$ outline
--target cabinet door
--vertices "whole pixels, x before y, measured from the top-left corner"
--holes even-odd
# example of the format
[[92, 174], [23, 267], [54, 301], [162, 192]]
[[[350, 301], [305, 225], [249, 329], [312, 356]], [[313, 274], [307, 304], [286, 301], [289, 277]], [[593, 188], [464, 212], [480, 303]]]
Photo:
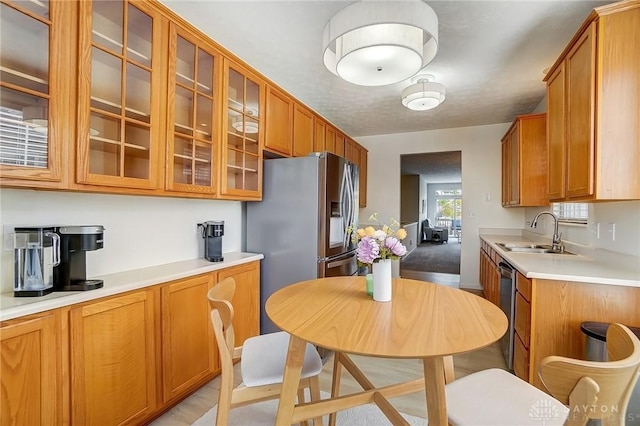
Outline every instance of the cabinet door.
[[592, 23], [569, 52], [565, 61], [566, 69], [567, 111], [567, 175], [567, 187], [566, 194], [568, 198], [586, 197], [594, 194], [594, 113], [595, 91], [595, 45], [596, 41], [595, 32], [595, 23]]
[[502, 140], [501, 144], [502, 160], [502, 182], [502, 206], [508, 206], [509, 204], [511, 192], [510, 191], [510, 185], [511, 181], [510, 174], [510, 158], [509, 156], [510, 138], [508, 133]]
[[25, 180], [27, 186], [59, 187], [65, 179], [62, 167], [62, 161], [66, 155], [68, 141], [74, 140], [74, 121], [69, 93], [73, 91], [73, 83], [69, 75], [75, 72], [72, 51], [73, 26], [68, 21], [76, 6], [74, 2], [45, 2], [3, 1], [0, 7], [0, 175], [4, 184], [9, 179]]
[[514, 324], [516, 333], [518, 334], [525, 348], [529, 348], [530, 336], [531, 312], [530, 304], [526, 301], [521, 293], [516, 292], [515, 309], [515, 317]]
[[318, 117], [315, 117], [314, 129], [314, 152], [324, 152], [326, 149], [326, 124], [323, 120]]
[[520, 204], [520, 177], [521, 173], [520, 160], [520, 123], [517, 121], [509, 137], [509, 161], [510, 165], [509, 170], [510, 181], [509, 186], [509, 205], [513, 205], [516, 206]]
[[335, 140], [334, 153], [339, 156], [344, 157], [345, 155], [345, 137], [342, 133], [338, 132], [336, 132]]
[[222, 70], [221, 59], [218, 52], [172, 23], [170, 29], [169, 68], [169, 86], [167, 112], [167, 146], [166, 189], [178, 191], [215, 194], [218, 163], [217, 148], [220, 135], [219, 124], [222, 114], [219, 106], [222, 98], [220, 91]]
[[526, 381], [529, 381], [529, 353], [528, 349], [524, 346], [517, 334], [514, 339], [514, 366], [513, 364], [514, 373], [516, 376]]
[[360, 160], [359, 165], [360, 169], [359, 180], [359, 203], [360, 207], [366, 207], [367, 203], [367, 167], [368, 151], [360, 146]]
[[79, 183], [134, 188], [155, 188], [159, 186], [158, 176], [159, 148], [159, 135], [161, 128], [160, 108], [163, 104], [161, 94], [167, 93], [161, 79], [161, 70], [164, 65], [159, 59], [164, 54], [160, 49], [161, 26], [159, 14], [145, 3], [131, 0], [116, 1], [85, 1], [79, 2], [81, 24], [79, 42], [80, 49], [78, 111], [78, 162], [77, 179]]
[[210, 318], [210, 308], [207, 298], [207, 293], [213, 284], [213, 275], [207, 274], [162, 285], [161, 303], [162, 315], [163, 392], [163, 401], [166, 402], [180, 396], [215, 373], [217, 369], [218, 356]]
[[222, 169], [220, 194], [236, 199], [255, 199], [261, 197], [262, 175], [262, 153], [264, 126], [262, 115], [265, 86], [260, 78], [247, 69], [224, 58], [224, 82], [223, 86], [225, 103], [226, 119], [223, 125], [223, 133], [221, 154]]
[[33, 318], [8, 321], [0, 326], [0, 398], [2, 409], [0, 413], [0, 425], [54, 425], [63, 424], [63, 409], [62, 402], [63, 394], [68, 391], [68, 385], [62, 381], [62, 344], [59, 311], [39, 315]]
[[294, 104], [293, 129], [293, 155], [297, 157], [306, 156], [313, 151], [314, 131], [314, 114], [308, 109], [298, 104]]
[[288, 96], [274, 88], [268, 86], [266, 97], [266, 134], [264, 148], [286, 156], [290, 156], [292, 152], [293, 105], [293, 101]]
[[564, 63], [562, 63], [550, 77], [547, 82], [547, 141], [548, 175], [548, 198], [551, 202], [565, 199], [565, 174], [566, 168], [565, 121], [566, 117], [565, 96], [565, 74]]
[[96, 425], [100, 424], [117, 425], [135, 423], [147, 417], [156, 408], [156, 382], [154, 300], [152, 290], [135, 292], [75, 308], [70, 311], [71, 359], [71, 395], [73, 424]]
[[233, 324], [235, 332], [235, 345], [240, 346], [248, 337], [257, 336], [260, 332], [260, 295], [259, 290], [260, 284], [259, 265], [258, 261], [234, 267], [224, 269], [218, 272], [218, 282], [228, 277], [234, 277], [236, 284], [236, 289], [232, 303], [235, 311]]
[[326, 123], [325, 142], [325, 150], [327, 151], [335, 154], [336, 132], [336, 131], [331, 125], [327, 124]]

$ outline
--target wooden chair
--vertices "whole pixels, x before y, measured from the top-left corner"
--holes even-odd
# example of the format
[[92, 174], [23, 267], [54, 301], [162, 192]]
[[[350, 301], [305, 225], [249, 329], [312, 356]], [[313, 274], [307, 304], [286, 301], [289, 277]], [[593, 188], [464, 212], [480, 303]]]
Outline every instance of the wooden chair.
[[[221, 383], [216, 419], [216, 425], [228, 425], [230, 409], [240, 406], [276, 398], [280, 395], [284, 369], [288, 348], [289, 334], [282, 332], [261, 335], [249, 338], [239, 347], [234, 347], [234, 334], [233, 323], [234, 311], [231, 301], [235, 292], [236, 283], [234, 279], [229, 277], [214, 286], [207, 294], [211, 307], [211, 317], [215, 338], [218, 346], [222, 368]], [[308, 388], [312, 402], [320, 399], [319, 374], [322, 369], [321, 358], [313, 345], [307, 344], [298, 394], [299, 402], [304, 402], [304, 389]], [[234, 370], [233, 361], [240, 359], [243, 383], [234, 389]], [[314, 419], [314, 424], [322, 424], [322, 418]]]
[[489, 426], [510, 425], [585, 425], [589, 419], [602, 419], [602, 426], [625, 425], [625, 413], [640, 372], [640, 341], [626, 326], [614, 323], [609, 326], [606, 339], [609, 361], [603, 362], [580, 360], [557, 356], [549, 356], [543, 359], [540, 366], [540, 378], [552, 397], [504, 370], [490, 369], [471, 374], [446, 385], [446, 394], [449, 423], [454, 426], [460, 425]]

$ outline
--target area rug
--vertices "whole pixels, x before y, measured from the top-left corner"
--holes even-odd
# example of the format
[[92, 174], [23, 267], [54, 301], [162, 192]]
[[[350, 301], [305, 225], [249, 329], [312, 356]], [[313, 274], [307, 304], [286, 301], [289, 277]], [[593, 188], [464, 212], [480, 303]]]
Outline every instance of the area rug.
[[460, 274], [460, 254], [461, 244], [451, 241], [445, 244], [422, 243], [408, 255], [400, 261], [400, 268], [408, 270], [426, 272], [432, 272], [452, 274]]
[[[235, 408], [230, 411], [230, 417], [229, 426], [273, 426], [275, 422], [278, 400], [277, 399], [251, 405]], [[372, 403], [347, 410], [338, 412], [337, 421], [337, 425], [352, 426], [382, 426], [391, 424], [378, 407]], [[217, 410], [217, 406], [215, 406], [192, 424], [195, 426], [210, 426], [215, 425], [215, 418]], [[411, 425], [418, 426], [426, 426], [428, 422], [424, 419], [402, 413], [401, 414]], [[321, 395], [322, 399], [327, 399], [330, 395], [322, 391]], [[324, 424], [328, 424], [328, 415], [323, 418]]]

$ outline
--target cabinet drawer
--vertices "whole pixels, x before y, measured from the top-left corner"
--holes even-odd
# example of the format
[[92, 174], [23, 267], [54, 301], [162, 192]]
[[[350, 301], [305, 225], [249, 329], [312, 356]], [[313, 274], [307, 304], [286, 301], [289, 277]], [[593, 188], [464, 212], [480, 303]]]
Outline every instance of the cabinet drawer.
[[525, 276], [518, 272], [516, 282], [516, 288], [518, 292], [522, 294], [526, 301], [531, 302], [531, 280], [527, 279]]
[[529, 381], [529, 353], [528, 349], [524, 346], [520, 339], [516, 336], [514, 344], [514, 372], [516, 376], [526, 381]]
[[531, 314], [531, 310], [529, 302], [527, 302], [519, 292], [516, 292], [515, 311], [515, 330], [522, 341], [525, 347], [529, 348], [530, 334]]

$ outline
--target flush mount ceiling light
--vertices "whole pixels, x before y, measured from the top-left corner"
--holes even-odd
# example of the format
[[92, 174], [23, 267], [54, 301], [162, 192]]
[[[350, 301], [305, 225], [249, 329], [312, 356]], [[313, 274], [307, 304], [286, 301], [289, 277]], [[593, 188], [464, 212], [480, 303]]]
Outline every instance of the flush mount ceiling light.
[[445, 99], [445, 89], [443, 85], [439, 83], [433, 82], [434, 76], [427, 74], [421, 74], [411, 78], [412, 84], [402, 91], [402, 104], [406, 107], [412, 110], [421, 111], [429, 110], [434, 108], [441, 104]]
[[324, 64], [331, 72], [352, 83], [365, 86], [379, 86], [391, 84], [407, 79], [424, 67], [435, 57], [438, 47], [438, 19], [433, 9], [420, 0], [399, 3], [390, 1], [360, 1], [345, 8], [332, 17], [324, 29], [323, 40]]

